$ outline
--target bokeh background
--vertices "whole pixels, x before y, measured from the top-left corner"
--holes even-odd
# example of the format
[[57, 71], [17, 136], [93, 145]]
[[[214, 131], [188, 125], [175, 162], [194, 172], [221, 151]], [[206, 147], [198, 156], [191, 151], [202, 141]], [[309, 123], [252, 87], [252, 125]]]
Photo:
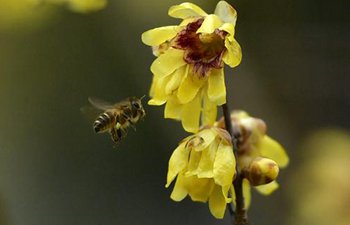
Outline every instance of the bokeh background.
[[[25, 0], [0, 0], [0, 225], [69, 225], [184, 224], [229, 224], [229, 215], [222, 220], [216, 220], [210, 214], [206, 204], [194, 203], [187, 199], [180, 203], [172, 202], [169, 197], [171, 189], [164, 189], [168, 159], [180, 140], [186, 136], [179, 123], [162, 119], [163, 107], [146, 107], [148, 117], [137, 125], [137, 131], [130, 131], [127, 138], [115, 149], [107, 135], [95, 135], [91, 128], [92, 121], [87, 121], [80, 113], [80, 107], [86, 105], [88, 96], [97, 96], [113, 102], [127, 97], [147, 95], [151, 80], [150, 65], [154, 58], [149, 48], [141, 43], [140, 36], [144, 30], [179, 22], [167, 16], [168, 7], [183, 1], [157, 0], [109, 0], [105, 8], [89, 13], [73, 12], [68, 6], [39, 4], [34, 7], [26, 5]], [[230, 108], [246, 110], [255, 117], [263, 118], [268, 125], [268, 134], [281, 142], [287, 150], [292, 163], [280, 173], [280, 189], [267, 198], [253, 193], [253, 202], [248, 214], [253, 225], [320, 225], [327, 224], [346, 225], [350, 223], [350, 167], [350, 118], [350, 10], [348, 1], [290, 0], [273, 0], [259, 1], [235, 0], [230, 2], [238, 11], [236, 37], [243, 49], [243, 62], [235, 70], [226, 70]], [[193, 0], [209, 13], [213, 11], [217, 1]]]

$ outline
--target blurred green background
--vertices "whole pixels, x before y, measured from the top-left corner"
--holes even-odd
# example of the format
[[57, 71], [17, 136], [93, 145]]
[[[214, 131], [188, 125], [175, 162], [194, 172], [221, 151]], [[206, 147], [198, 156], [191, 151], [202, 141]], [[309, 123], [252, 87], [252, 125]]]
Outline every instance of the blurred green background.
[[[150, 107], [146, 105], [147, 117], [137, 125], [137, 131], [130, 130], [127, 138], [115, 149], [108, 135], [95, 135], [91, 127], [92, 121], [86, 121], [79, 111], [80, 107], [86, 105], [88, 96], [97, 96], [112, 102], [131, 96], [141, 96], [148, 93], [152, 76], [148, 68], [154, 59], [149, 48], [141, 43], [140, 36], [144, 30], [179, 22], [167, 16], [167, 8], [182, 1], [159, 0], [109, 1], [105, 9], [88, 14], [72, 12], [63, 6], [39, 6], [34, 8], [8, 7], [13, 0], [0, 0], [0, 225], [41, 225], [170, 224], [224, 224], [230, 224], [228, 215], [222, 220], [216, 220], [210, 214], [206, 204], [194, 203], [187, 199], [180, 203], [172, 202], [169, 197], [171, 189], [164, 189], [168, 159], [180, 140], [187, 135], [179, 123], [162, 119], [163, 107]], [[335, 207], [348, 212], [350, 199], [349, 151], [350, 103], [350, 24], [349, 3], [345, 1], [291, 0], [282, 1], [274, 0], [258, 1], [237, 0], [229, 2], [238, 10], [238, 22], [236, 28], [236, 38], [242, 47], [243, 59], [241, 65], [233, 70], [226, 70], [228, 86], [229, 103], [232, 108], [247, 110], [252, 116], [264, 119], [268, 126], [268, 134], [281, 142], [287, 150], [292, 163], [280, 173], [280, 189], [267, 198], [254, 193], [249, 215], [253, 225], [290, 224], [321, 225], [325, 215], [320, 211], [304, 210], [305, 204], [329, 195], [336, 199]], [[209, 13], [213, 11], [217, 1], [194, 0]], [[350, 223], [343, 214], [335, 217], [339, 222], [330, 223], [345, 225]], [[322, 201], [310, 208], [330, 208], [331, 203]], [[325, 183], [334, 185], [322, 192], [318, 191]], [[330, 143], [345, 143], [340, 146]], [[322, 135], [314, 135], [321, 131]]]

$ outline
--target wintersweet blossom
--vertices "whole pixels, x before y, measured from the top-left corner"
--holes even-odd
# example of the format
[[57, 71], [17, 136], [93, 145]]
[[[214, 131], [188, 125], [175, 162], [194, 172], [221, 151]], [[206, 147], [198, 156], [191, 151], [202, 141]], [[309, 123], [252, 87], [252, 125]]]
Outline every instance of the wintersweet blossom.
[[228, 198], [228, 193], [231, 187], [235, 173], [236, 162], [233, 152], [230, 135], [223, 129], [212, 127], [208, 127], [203, 129], [199, 132], [184, 139], [174, 151], [169, 161], [169, 166], [168, 170], [166, 187], [168, 187], [176, 177], [176, 182], [170, 198], [176, 201], [182, 201], [188, 194], [193, 201], [208, 202], [210, 211], [215, 218], [223, 218], [227, 203], [231, 202], [231, 198]]
[[68, 5], [70, 9], [77, 12], [86, 13], [90, 12], [97, 11], [105, 7], [107, 3], [107, 0], [66, 0]]
[[195, 4], [189, 3], [184, 3], [170, 7], [168, 14], [172, 17], [182, 19], [182, 22], [178, 25], [160, 27], [146, 31], [142, 35], [142, 41], [147, 45], [152, 46], [154, 55], [157, 56], [151, 66], [151, 70], [153, 74], [153, 80], [150, 91], [151, 100], [149, 102], [150, 105], [161, 105], [166, 104], [163, 117], [181, 120], [183, 126], [186, 131], [194, 133], [198, 131], [201, 119], [203, 125], [211, 125], [215, 122], [217, 113], [217, 106], [226, 103], [226, 90], [224, 76], [224, 63], [231, 67], [235, 67], [240, 63], [242, 55], [240, 46], [234, 37], [237, 14], [234, 8], [224, 1], [220, 1], [217, 5], [214, 14], [208, 14]]
[[[277, 189], [279, 185], [276, 181], [279, 169], [287, 166], [289, 162], [289, 158], [284, 149], [279, 143], [267, 135], [266, 134], [266, 125], [263, 120], [249, 116], [245, 111], [234, 111], [231, 114], [232, 125], [239, 129], [241, 136], [238, 142], [238, 162], [242, 172], [245, 177], [243, 184], [243, 190], [246, 200], [246, 205], [249, 205], [250, 201], [250, 186], [254, 186], [257, 191], [262, 194], [268, 195]], [[225, 127], [223, 119], [221, 119], [214, 125], [221, 128]]]

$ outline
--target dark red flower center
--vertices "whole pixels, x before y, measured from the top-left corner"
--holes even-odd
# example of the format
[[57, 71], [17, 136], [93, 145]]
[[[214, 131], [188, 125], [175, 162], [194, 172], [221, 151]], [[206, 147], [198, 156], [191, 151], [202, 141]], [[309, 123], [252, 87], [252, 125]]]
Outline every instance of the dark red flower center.
[[194, 72], [202, 77], [205, 77], [208, 71], [212, 68], [219, 69], [224, 66], [222, 59], [223, 55], [225, 51], [225, 36], [228, 34], [224, 31], [221, 31], [217, 29], [211, 34], [196, 33], [202, 24], [205, 19], [200, 19], [196, 21], [191, 23], [190, 23], [181, 31], [177, 35], [174, 40], [174, 48], [185, 50], [184, 59], [188, 64], [193, 64]]

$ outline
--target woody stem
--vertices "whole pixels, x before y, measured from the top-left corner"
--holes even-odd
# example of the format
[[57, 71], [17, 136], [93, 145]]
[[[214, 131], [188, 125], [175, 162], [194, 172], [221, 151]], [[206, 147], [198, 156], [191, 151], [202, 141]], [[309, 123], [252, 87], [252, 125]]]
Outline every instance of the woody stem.
[[223, 105], [222, 104], [223, 116], [224, 114], [225, 127], [232, 139], [233, 151], [235, 156], [236, 162], [236, 176], [233, 182], [234, 190], [236, 198], [236, 209], [234, 212], [231, 205], [229, 203], [228, 207], [231, 217], [235, 219], [235, 223], [234, 221], [233, 224], [240, 225], [248, 225], [250, 224], [248, 220], [247, 213], [245, 209], [244, 202], [243, 191], [242, 187], [243, 181], [242, 173], [241, 175], [240, 170], [238, 162], [238, 139], [240, 135], [240, 133], [237, 126], [232, 126], [232, 124], [230, 115], [230, 111], [228, 106], [227, 103]]

